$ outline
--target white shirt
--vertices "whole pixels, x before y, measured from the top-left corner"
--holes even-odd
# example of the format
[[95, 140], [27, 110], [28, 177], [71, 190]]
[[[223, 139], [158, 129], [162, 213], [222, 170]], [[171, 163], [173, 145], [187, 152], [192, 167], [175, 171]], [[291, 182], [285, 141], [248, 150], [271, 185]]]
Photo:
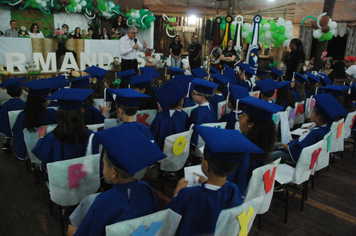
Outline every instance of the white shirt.
[[[133, 50], [132, 48], [135, 44], [134, 39], [131, 39], [127, 36], [129, 35], [126, 35], [119, 39], [119, 48], [120, 54], [122, 58], [128, 60], [137, 59], [137, 50]], [[137, 40], [138, 50], [142, 51], [144, 50], [143, 46], [137, 38]]]
[[40, 30], [40, 32], [36, 34], [34, 33], [28, 32], [28, 33], [31, 39], [32, 38], [44, 38], [43, 34]]
[[355, 80], [356, 78], [356, 65], [350, 65], [352, 66], [348, 67], [346, 71], [345, 72], [350, 76], [348, 77], [352, 80]]

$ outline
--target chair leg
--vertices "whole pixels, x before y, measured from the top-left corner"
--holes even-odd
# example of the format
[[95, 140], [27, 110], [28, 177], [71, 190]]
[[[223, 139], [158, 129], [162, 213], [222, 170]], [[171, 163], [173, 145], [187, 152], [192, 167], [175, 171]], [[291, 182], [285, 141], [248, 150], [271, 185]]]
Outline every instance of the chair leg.
[[159, 172], [161, 180], [161, 191], [164, 196], [164, 180], [163, 171], [159, 169]]
[[304, 205], [304, 196], [305, 198], [304, 194], [305, 196], [305, 191], [307, 186], [304, 182], [303, 185], [302, 193], [301, 204], [301, 211], [303, 211]]
[[262, 217], [259, 213], [258, 218], [258, 228], [261, 229], [261, 223]]
[[319, 178], [319, 171], [317, 171], [316, 174], [316, 178]]
[[355, 156], [355, 152], [356, 140], [355, 133], [356, 132], [352, 131], [354, 141], [353, 142], [353, 158]]
[[[305, 188], [304, 188], [305, 190], [304, 195], [305, 199], [303, 200], [307, 201], [308, 195], [308, 182], [310, 181], [306, 181], [305, 184]], [[304, 183], [303, 186], [304, 187]]]
[[62, 210], [64, 208], [61, 206], [59, 206], [60, 219], [60, 223], [61, 231], [62, 236], [65, 236], [64, 227], [64, 222]]
[[50, 198], [50, 194], [49, 196], [50, 204], [49, 208], [50, 206], [50, 215], [53, 216], [53, 203], [51, 199]]
[[286, 192], [285, 207], [285, 218], [284, 223], [287, 223], [288, 221], [288, 204], [289, 196], [289, 192], [288, 188], [286, 188]]
[[314, 173], [314, 175], [312, 175], [312, 184], [311, 189], [314, 190], [314, 182], [315, 174], [318, 174], [316, 173], [318, 172]]

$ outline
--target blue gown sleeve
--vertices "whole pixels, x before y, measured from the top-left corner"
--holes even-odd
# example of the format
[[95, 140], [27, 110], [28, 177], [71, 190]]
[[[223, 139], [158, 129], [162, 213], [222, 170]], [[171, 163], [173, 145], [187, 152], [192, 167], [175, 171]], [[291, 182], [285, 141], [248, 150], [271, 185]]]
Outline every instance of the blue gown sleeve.
[[43, 169], [47, 169], [46, 167], [47, 163], [50, 163], [54, 161], [53, 156], [54, 158], [54, 151], [53, 149], [54, 145], [54, 141], [55, 141], [52, 133], [50, 133], [39, 139], [36, 145], [33, 149], [32, 151], [35, 156], [40, 160], [41, 160], [41, 168]]

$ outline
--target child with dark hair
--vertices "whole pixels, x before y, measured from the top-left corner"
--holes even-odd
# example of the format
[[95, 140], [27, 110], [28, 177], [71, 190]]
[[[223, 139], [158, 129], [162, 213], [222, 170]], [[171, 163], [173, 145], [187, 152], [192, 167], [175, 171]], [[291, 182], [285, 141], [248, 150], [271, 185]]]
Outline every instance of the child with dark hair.
[[24, 77], [20, 78], [13, 78], [6, 81], [0, 84], [0, 87], [6, 88], [7, 90], [7, 94], [13, 97], [3, 104], [0, 110], [0, 133], [4, 135], [5, 136], [2, 149], [4, 151], [11, 150], [11, 148], [10, 144], [12, 136], [11, 129], [9, 121], [8, 112], [10, 111], [19, 110], [23, 110], [26, 104], [23, 100], [19, 99], [23, 92], [23, 90], [20, 82], [24, 79], [26, 78]]
[[215, 73], [217, 74], [212, 74], [213, 80], [214, 83], [218, 84], [218, 86], [215, 90], [214, 88], [214, 94], [210, 100], [209, 101], [213, 108], [217, 113], [218, 115], [218, 103], [225, 101], [226, 99], [222, 92], [225, 88], [227, 83], [229, 82], [229, 79], [219, 73]]
[[306, 96], [304, 88], [304, 83], [309, 81], [306, 77], [296, 72], [294, 74], [294, 80], [291, 84], [290, 86], [295, 100], [295, 102], [301, 102], [305, 100], [306, 98]]
[[262, 80], [256, 81], [256, 84], [261, 92], [260, 93], [260, 98], [263, 100], [273, 103], [273, 102], [272, 98], [274, 94], [276, 89], [277, 89], [278, 85], [272, 78], [268, 78]]
[[311, 122], [315, 122], [315, 126], [298, 138], [292, 141], [287, 144], [281, 143], [276, 143], [276, 148], [280, 148], [280, 150], [274, 151], [272, 156], [274, 160], [275, 160], [281, 157], [283, 162], [297, 162], [301, 153], [304, 148], [314, 144], [322, 140], [325, 135], [330, 132], [330, 128], [327, 124], [330, 120], [332, 118], [339, 116], [346, 115], [347, 111], [343, 108], [331, 94], [322, 94], [320, 95], [315, 95], [316, 103], [311, 115]]
[[[122, 125], [117, 127], [98, 132], [94, 137], [104, 146], [103, 157], [103, 173], [106, 181], [113, 184], [113, 188], [105, 192], [98, 194], [87, 212], [82, 212], [81, 209], [88, 209], [80, 204], [70, 217], [71, 223], [74, 225], [69, 225], [67, 235], [72, 236], [72, 235], [81, 236], [79, 235], [92, 236], [105, 235], [105, 226], [150, 214], [158, 210], [156, 199], [152, 190], [146, 182], [134, 179], [134, 174], [164, 158], [164, 154], [134, 126], [126, 126]], [[80, 217], [85, 214], [84, 218]]]
[[251, 68], [249, 64], [247, 64], [241, 63], [243, 64], [239, 64], [239, 70], [240, 76], [238, 80], [238, 85], [239, 85], [248, 89], [249, 92], [253, 91], [253, 85], [251, 81], [251, 77], [256, 74], [256, 71]]
[[175, 235], [213, 235], [219, 215], [222, 210], [238, 206], [243, 203], [241, 194], [239, 188], [233, 183], [226, 181], [227, 176], [235, 169], [241, 159], [245, 158], [245, 153], [262, 153], [264, 152], [247, 139], [238, 131], [205, 127], [199, 125], [194, 127], [205, 142], [204, 152], [201, 167], [203, 173], [208, 177], [206, 181], [205, 177], [200, 176], [199, 181], [203, 184], [193, 187], [186, 187], [188, 183], [184, 178], [179, 181], [174, 192], [174, 198], [168, 203], [167, 207], [180, 214], [182, 218]]
[[144, 98], [141, 99], [138, 110], [157, 109], [158, 109], [157, 100], [154, 93], [154, 89], [152, 85], [153, 74], [149, 73], [150, 74], [143, 74], [131, 77], [130, 86], [130, 88], [132, 88], [137, 91], [143, 94], [148, 95], [148, 97]]
[[[46, 128], [39, 134], [40, 138], [32, 151], [36, 157], [42, 161], [41, 165], [42, 169], [47, 169], [46, 167], [47, 163], [70, 159], [85, 156], [89, 137], [93, 132], [87, 129], [86, 125], [84, 124], [82, 116], [83, 110], [83, 102], [85, 98], [91, 94], [94, 90], [82, 89], [61, 89], [45, 99], [48, 100], [58, 100], [59, 105], [58, 110], [58, 124], [52, 132], [46, 134]], [[98, 153], [98, 144], [92, 144], [92, 153], [94, 154]]]
[[277, 98], [275, 103], [285, 108], [282, 110], [284, 110], [285, 112], [286, 108], [290, 106], [290, 107], [295, 108], [295, 100], [293, 95], [291, 91], [290, 90], [290, 84], [293, 82], [289, 81], [283, 81], [278, 83], [277, 92]]
[[282, 77], [284, 73], [284, 72], [274, 67], [271, 67], [270, 70], [272, 79], [277, 82], [278, 82], [282, 81]]
[[243, 112], [239, 117], [239, 128], [242, 134], [243, 134], [253, 143], [262, 150], [265, 152], [263, 153], [256, 153], [249, 155], [245, 158], [241, 159], [238, 166], [233, 173], [228, 176], [227, 180], [236, 184], [237, 184], [243, 196], [245, 197], [247, 185], [252, 175], [253, 170], [259, 167], [269, 163], [272, 161], [270, 156], [274, 148], [274, 144], [276, 139], [276, 130], [274, 122], [272, 119], [273, 114], [282, 110], [282, 107], [272, 103], [249, 96], [239, 100], [239, 104], [241, 103], [245, 105], [245, 108]]
[[173, 78], [161, 87], [157, 89], [155, 93], [161, 107], [162, 111], [157, 114], [150, 126], [149, 129], [157, 142], [161, 150], [163, 150], [165, 138], [170, 135], [186, 131], [188, 128], [189, 122], [189, 118], [187, 114], [182, 109], [184, 98], [186, 94], [183, 90], [179, 83], [177, 79]]
[[57, 111], [53, 109], [45, 109], [49, 104], [49, 100], [46, 101], [45, 99], [50, 93], [50, 91], [53, 86], [53, 81], [46, 79], [40, 79], [38, 80], [30, 81], [22, 83], [22, 86], [29, 88], [29, 92], [24, 111], [20, 112], [14, 125], [12, 129], [14, 137], [13, 144], [13, 150], [17, 158], [21, 160], [26, 160], [26, 148], [25, 144], [24, 139], [23, 129], [26, 128], [30, 131], [34, 132], [39, 127], [44, 125], [55, 124], [58, 122], [58, 118]]

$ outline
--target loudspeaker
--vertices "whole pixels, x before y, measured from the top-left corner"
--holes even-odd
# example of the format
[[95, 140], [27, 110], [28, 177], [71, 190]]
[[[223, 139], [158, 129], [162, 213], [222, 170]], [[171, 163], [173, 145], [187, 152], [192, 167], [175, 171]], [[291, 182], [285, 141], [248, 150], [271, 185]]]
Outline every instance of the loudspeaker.
[[205, 37], [206, 40], [213, 40], [213, 23], [214, 23], [213, 21], [209, 19], [209, 20], [206, 21]]

